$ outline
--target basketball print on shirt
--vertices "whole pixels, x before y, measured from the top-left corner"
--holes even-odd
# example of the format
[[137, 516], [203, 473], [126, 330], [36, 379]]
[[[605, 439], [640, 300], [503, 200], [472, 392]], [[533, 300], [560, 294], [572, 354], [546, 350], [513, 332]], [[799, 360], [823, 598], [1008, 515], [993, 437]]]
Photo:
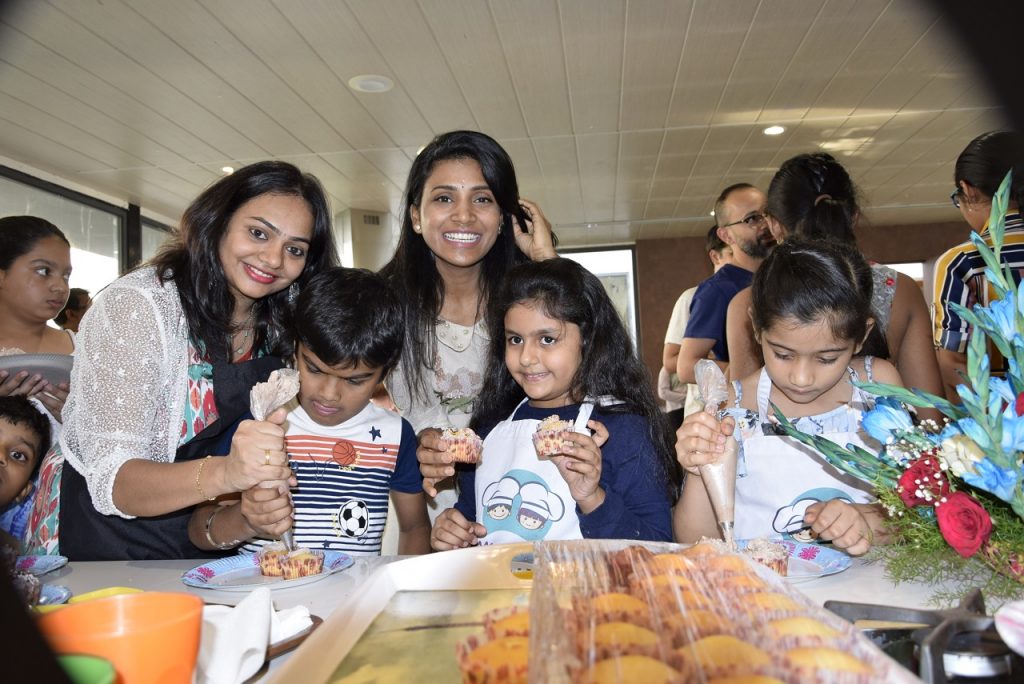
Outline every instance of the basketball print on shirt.
[[332, 459], [341, 467], [345, 469], [350, 469], [354, 467], [358, 464], [359, 457], [354, 444], [347, 440], [338, 440], [334, 445], [332, 449]]

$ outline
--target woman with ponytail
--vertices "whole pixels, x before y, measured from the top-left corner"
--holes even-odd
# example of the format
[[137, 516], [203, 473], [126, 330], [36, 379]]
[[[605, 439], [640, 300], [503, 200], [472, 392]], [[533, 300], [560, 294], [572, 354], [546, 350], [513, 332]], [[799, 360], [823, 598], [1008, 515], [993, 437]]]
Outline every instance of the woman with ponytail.
[[[1024, 222], [1019, 211], [1024, 201], [1024, 134], [1008, 131], [992, 131], [979, 136], [968, 144], [956, 161], [954, 177], [956, 187], [950, 198], [972, 229], [990, 243], [988, 231], [992, 200], [1008, 171], [1013, 171], [1005, 225], [1005, 238], [1001, 255], [1004, 263], [1009, 265], [1018, 283], [1024, 270]], [[966, 351], [971, 331], [969, 323], [952, 310], [952, 302], [967, 307], [976, 304], [987, 305], [992, 294], [984, 273], [985, 265], [976, 247], [969, 240], [946, 251], [936, 261], [933, 299], [935, 306], [935, 341], [946, 395], [950, 400], [959, 402], [955, 387], [963, 381], [961, 373], [966, 371]], [[992, 371], [998, 373], [1005, 370], [1005, 361], [995, 348], [989, 348], [989, 355]]]
[[[857, 250], [855, 231], [860, 215], [858, 193], [846, 169], [831, 155], [819, 152], [799, 155], [785, 161], [773, 178], [768, 190], [767, 211], [775, 223], [777, 236], [790, 235], [812, 240], [825, 238], [835, 240]], [[889, 358], [897, 368], [906, 386], [919, 388], [937, 394], [942, 394], [942, 384], [932, 344], [930, 315], [920, 289], [912, 279], [883, 265], [872, 264], [873, 286], [872, 308], [877, 327], [884, 333]], [[742, 377], [762, 365], [758, 346], [754, 344], [749, 318], [750, 294], [741, 292], [730, 304], [727, 322], [727, 332], [732, 378]], [[939, 418], [938, 411], [922, 408], [919, 417]], [[736, 357], [734, 347], [742, 352]]]

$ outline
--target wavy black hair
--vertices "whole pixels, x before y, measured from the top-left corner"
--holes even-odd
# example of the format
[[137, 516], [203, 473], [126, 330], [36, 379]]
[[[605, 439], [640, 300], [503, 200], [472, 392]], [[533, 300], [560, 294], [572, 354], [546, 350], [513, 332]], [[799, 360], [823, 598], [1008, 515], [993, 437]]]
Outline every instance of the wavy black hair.
[[364, 269], [336, 267], [319, 273], [309, 281], [297, 299], [294, 317], [294, 329], [297, 340], [330, 367], [342, 364], [352, 367], [362, 363], [371, 368], [383, 370], [382, 378], [394, 367], [401, 355], [404, 329], [401, 306], [393, 290], [380, 275]]
[[958, 188], [961, 181], [965, 181], [990, 198], [994, 196], [1007, 172], [1013, 170], [1010, 192], [1010, 199], [1016, 203], [1018, 207], [1024, 209], [1024, 134], [1013, 131], [991, 131], [978, 136], [969, 143], [957, 158], [954, 174], [954, 179]]
[[[871, 268], [860, 253], [839, 240], [821, 238], [789, 238], [777, 246], [761, 265], [753, 277], [751, 314], [754, 328], [758, 334], [787, 318], [803, 324], [813, 324], [823, 319], [828, 321], [833, 336], [839, 340], [863, 340], [868, 332], [867, 320], [873, 317], [871, 305], [873, 280]], [[884, 336], [876, 323], [871, 329], [857, 356], [871, 355], [887, 359], [888, 349]]]
[[504, 323], [506, 313], [514, 304], [528, 302], [541, 308], [548, 317], [578, 325], [582, 341], [582, 360], [571, 382], [570, 395], [574, 401], [581, 401], [586, 397], [612, 396], [621, 403], [600, 406], [603, 412], [636, 414], [646, 419], [650, 439], [657, 453], [665, 484], [672, 500], [677, 498], [682, 474], [675, 458], [674, 437], [657, 404], [647, 368], [638, 357], [624, 325], [600, 280], [578, 263], [563, 257], [528, 263], [513, 267], [489, 303], [487, 315], [488, 328], [491, 334], [488, 362], [482, 389], [475, 405], [470, 425], [475, 429], [493, 425], [506, 418], [526, 395], [506, 367]]
[[[231, 321], [235, 303], [228, 287], [219, 255], [219, 248], [232, 216], [245, 203], [263, 195], [295, 196], [305, 200], [313, 217], [313, 229], [304, 267], [296, 282], [300, 288], [317, 273], [338, 263], [327, 199], [319, 181], [310, 174], [305, 174], [292, 164], [279, 161], [264, 161], [248, 165], [218, 180], [197, 197], [185, 211], [173, 238], [148, 264], [155, 266], [160, 282], [173, 281], [177, 287], [190, 333], [194, 341], [201, 342], [214, 358], [231, 359], [230, 337], [235, 332]], [[256, 302], [253, 348], [283, 357], [289, 357], [294, 351], [293, 339], [288, 332], [289, 294], [287, 288]]]
[[858, 192], [846, 169], [829, 153], [817, 152], [797, 155], [784, 162], [772, 179], [767, 194], [767, 212], [781, 223], [789, 234], [811, 238], [823, 237], [836, 239], [851, 245], [856, 245], [854, 230], [859, 214]]
[[444, 283], [434, 263], [434, 256], [421, 234], [414, 232], [410, 208], [420, 206], [427, 180], [437, 163], [451, 160], [472, 159], [480, 165], [482, 174], [501, 211], [501, 225], [505, 227], [482, 261], [480, 272], [480, 302], [483, 307], [511, 267], [529, 259], [517, 246], [514, 239], [515, 219], [525, 226], [526, 217], [519, 203], [518, 187], [513, 163], [505, 150], [494, 139], [480, 132], [460, 130], [438, 135], [419, 153], [410, 170], [405, 190], [401, 234], [394, 256], [380, 271], [399, 295], [404, 307], [405, 329], [405, 359], [402, 370], [406, 384], [414, 395], [429, 395], [425, 371], [432, 371], [436, 352], [435, 327], [445, 297]]
[[70, 243], [62, 231], [54, 224], [42, 218], [33, 216], [10, 216], [0, 218], [0, 270], [8, 270], [14, 261], [33, 249], [38, 241], [48, 237], [57, 237], [70, 247]]

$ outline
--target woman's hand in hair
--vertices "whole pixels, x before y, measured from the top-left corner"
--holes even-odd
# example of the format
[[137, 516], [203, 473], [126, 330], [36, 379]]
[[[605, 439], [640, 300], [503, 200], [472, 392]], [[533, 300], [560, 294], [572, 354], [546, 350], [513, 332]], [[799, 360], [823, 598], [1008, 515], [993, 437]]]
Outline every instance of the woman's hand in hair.
[[295, 479], [287, 464], [288, 459], [285, 449], [285, 433], [282, 425], [287, 415], [287, 411], [281, 407], [264, 421], [247, 420], [240, 423], [232, 439], [230, 451], [227, 457], [223, 459], [221, 493], [240, 492], [266, 481], [277, 481], [294, 483]]
[[68, 396], [70, 387], [68, 383], [62, 383], [58, 385], [54, 385], [47, 383], [44, 389], [36, 394], [35, 396], [47, 409], [50, 413], [57, 421], [62, 423], [62, 412]]
[[277, 539], [284, 532], [292, 528], [294, 523], [294, 508], [286, 487], [280, 486], [267, 488], [256, 486], [244, 491], [241, 496], [240, 511], [243, 518], [252, 530], [252, 536]]
[[455, 474], [452, 456], [448, 454], [439, 429], [435, 428], [426, 428], [418, 434], [418, 445], [416, 453], [420, 466], [420, 471], [423, 478], [423, 490], [431, 497], [437, 496], [436, 484]]
[[677, 431], [676, 452], [679, 463], [690, 473], [699, 475], [698, 466], [717, 461], [727, 447], [728, 438], [732, 435], [735, 428], [735, 420], [730, 416], [721, 421], [704, 411], [700, 411], [687, 416], [682, 425]]
[[533, 261], [540, 261], [558, 256], [554, 247], [553, 233], [550, 225], [537, 204], [520, 197], [519, 202], [527, 218], [525, 227], [517, 219], [513, 219], [516, 224], [514, 228], [514, 237], [518, 248]]
[[477, 544], [480, 538], [486, 535], [486, 529], [483, 525], [469, 520], [455, 508], [449, 508], [442, 512], [435, 521], [430, 536], [431, 548], [437, 551], [442, 551], [469, 547]]
[[572, 442], [572, 446], [566, 447], [565, 452], [551, 458], [569, 487], [570, 493], [583, 514], [589, 514], [599, 507], [605, 500], [605, 492], [600, 486], [600, 477], [602, 469], [602, 454], [600, 448], [608, 439], [609, 433], [603, 424], [595, 420], [589, 420], [587, 425], [593, 432], [593, 436], [574, 432], [568, 433], [562, 438]]

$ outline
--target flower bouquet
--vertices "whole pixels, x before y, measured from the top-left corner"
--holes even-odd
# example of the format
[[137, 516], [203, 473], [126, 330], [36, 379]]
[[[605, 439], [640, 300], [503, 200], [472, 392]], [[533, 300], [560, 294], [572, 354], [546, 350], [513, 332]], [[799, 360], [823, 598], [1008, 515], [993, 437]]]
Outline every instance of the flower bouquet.
[[[990, 222], [991, 247], [975, 232], [970, 237], [986, 263], [985, 275], [998, 297], [988, 306], [975, 305], [971, 311], [952, 303], [955, 311], [972, 325], [965, 382], [957, 387], [961, 405], [917, 389], [872, 383], [858, 385], [879, 397], [874, 408], [863, 416], [862, 427], [884, 446], [878, 456], [853, 445], [842, 447], [825, 439], [799, 432], [776, 408], [776, 416], [784, 433], [819, 451], [833, 466], [873, 484], [880, 502], [887, 511], [894, 544], [875, 547], [875, 554], [886, 562], [888, 576], [895, 581], [913, 580], [945, 586], [932, 599], [943, 603], [978, 585], [992, 598], [1005, 600], [1024, 597], [1024, 478], [1021, 471], [1024, 446], [1024, 283], [1015, 288], [1012, 272], [1001, 261], [1010, 175], [1006, 177], [993, 200]], [[903, 405], [937, 408], [945, 417], [942, 425], [927, 420], [915, 426]], [[987, 344], [989, 339], [1007, 360], [1009, 371], [1005, 378], [991, 375]]]

